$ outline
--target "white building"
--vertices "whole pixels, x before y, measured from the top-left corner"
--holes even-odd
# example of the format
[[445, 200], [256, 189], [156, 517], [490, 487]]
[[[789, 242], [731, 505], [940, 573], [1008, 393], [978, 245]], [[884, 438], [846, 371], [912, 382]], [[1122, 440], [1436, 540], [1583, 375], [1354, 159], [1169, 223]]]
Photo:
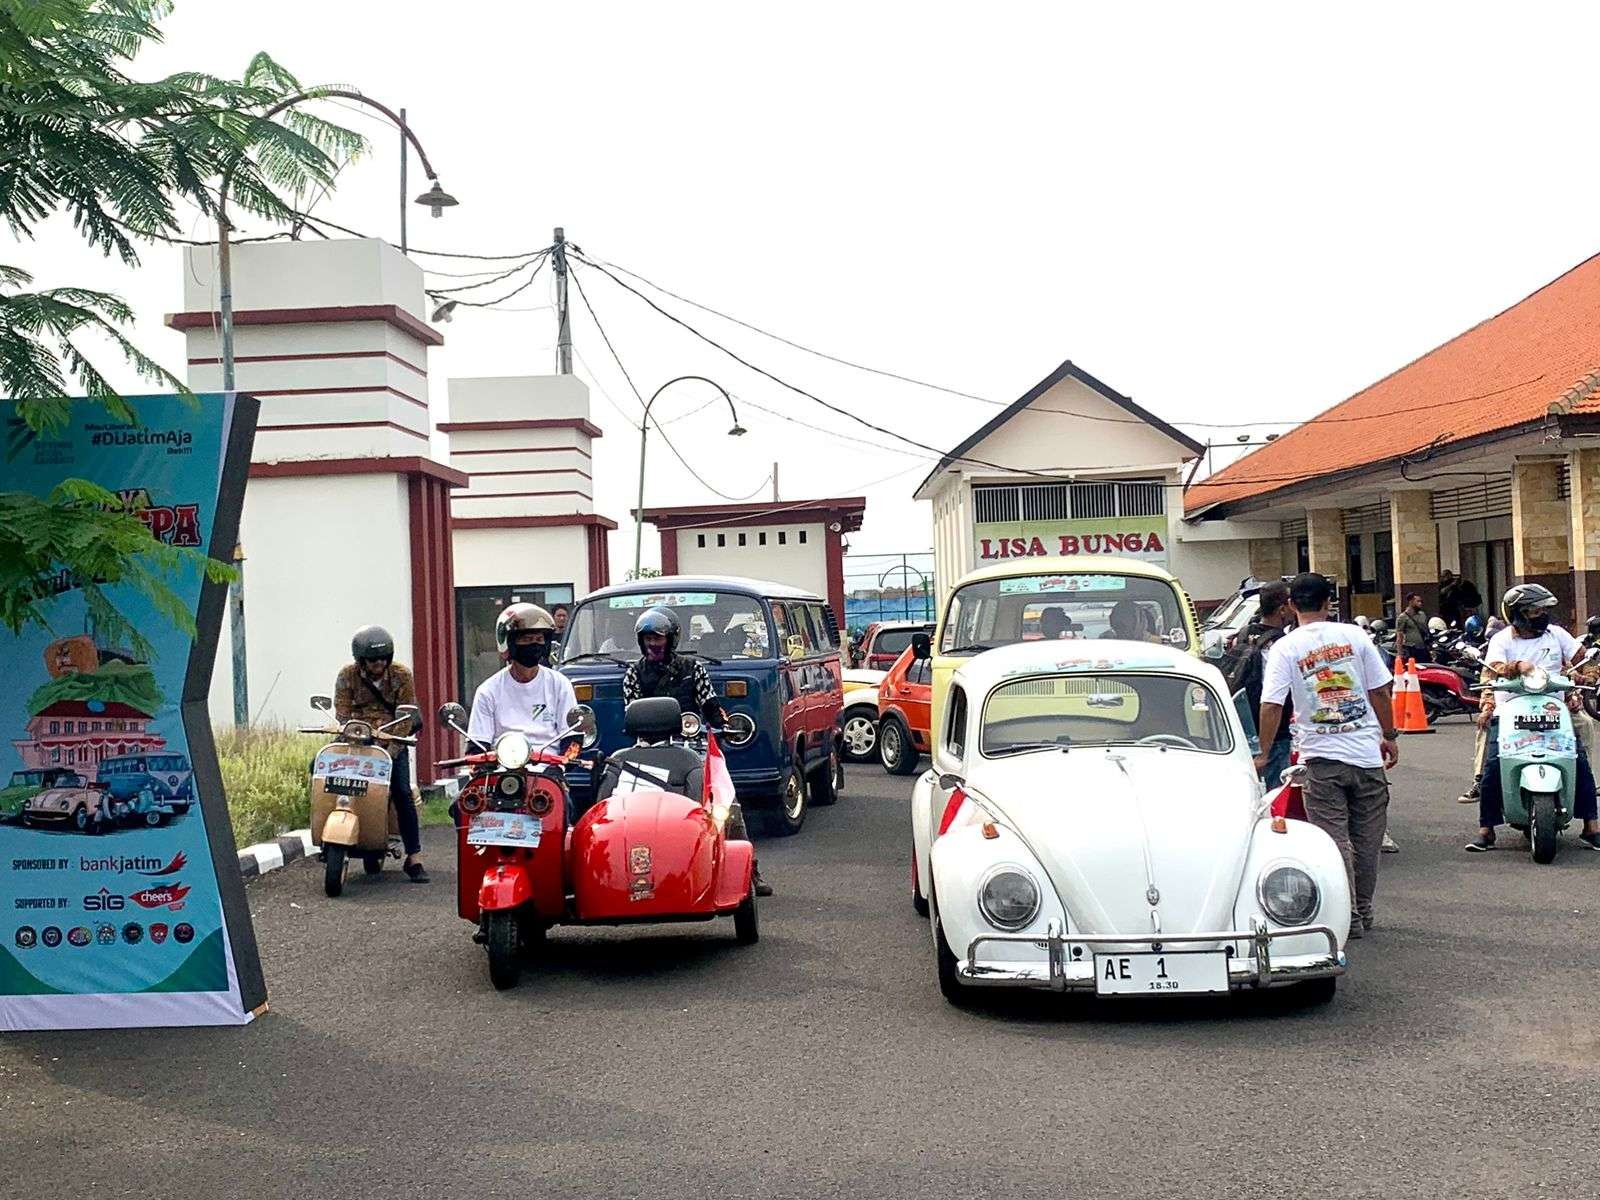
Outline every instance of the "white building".
[[1250, 572], [1247, 537], [1260, 536], [1248, 523], [1220, 522], [1208, 527], [1183, 521], [1182, 487], [1204, 447], [1068, 361], [945, 455], [914, 494], [932, 505], [936, 578], [941, 597], [965, 574], [978, 567], [1017, 557], [1121, 555], [1155, 563], [1176, 574], [1199, 606], [1226, 598]]

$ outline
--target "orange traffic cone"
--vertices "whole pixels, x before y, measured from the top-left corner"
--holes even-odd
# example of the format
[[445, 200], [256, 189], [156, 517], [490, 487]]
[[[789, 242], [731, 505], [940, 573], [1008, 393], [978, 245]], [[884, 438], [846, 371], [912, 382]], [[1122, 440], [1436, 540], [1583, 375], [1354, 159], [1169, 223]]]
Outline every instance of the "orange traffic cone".
[[1394, 693], [1394, 715], [1396, 728], [1401, 732], [1409, 734], [1430, 733], [1434, 731], [1427, 721], [1415, 659], [1396, 662], [1403, 668], [1397, 678]]

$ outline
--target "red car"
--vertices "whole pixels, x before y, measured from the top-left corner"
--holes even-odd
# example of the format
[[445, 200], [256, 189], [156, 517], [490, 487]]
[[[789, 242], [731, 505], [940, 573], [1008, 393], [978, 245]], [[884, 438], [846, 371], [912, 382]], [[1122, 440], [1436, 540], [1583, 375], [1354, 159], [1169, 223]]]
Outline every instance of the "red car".
[[887, 621], [871, 623], [866, 629], [856, 650], [856, 665], [867, 669], [888, 670], [911, 643], [913, 636], [918, 633], [926, 633], [931, 637], [934, 630], [934, 623], [923, 621]]
[[921, 755], [930, 752], [931, 696], [931, 660], [915, 658], [909, 644], [895, 661], [879, 688], [879, 717], [877, 743], [880, 761], [890, 774], [907, 775], [915, 773]]

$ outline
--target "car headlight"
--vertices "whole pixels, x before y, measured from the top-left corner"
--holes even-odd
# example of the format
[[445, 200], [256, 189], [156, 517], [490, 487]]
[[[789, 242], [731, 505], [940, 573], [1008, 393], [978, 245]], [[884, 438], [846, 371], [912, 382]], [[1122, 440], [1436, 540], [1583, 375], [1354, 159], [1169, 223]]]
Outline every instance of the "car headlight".
[[1540, 667], [1534, 667], [1523, 675], [1523, 685], [1525, 690], [1531, 692], [1543, 692], [1549, 686], [1550, 680], [1549, 672], [1545, 669]]
[[981, 913], [991, 925], [1004, 930], [1017, 930], [1029, 924], [1039, 912], [1041, 897], [1039, 886], [1030, 875], [1018, 868], [1010, 866], [994, 868], [984, 879], [978, 891], [978, 905]]
[[525, 766], [531, 757], [532, 747], [526, 735], [518, 731], [509, 731], [496, 740], [494, 748], [497, 763], [503, 770], [518, 770]]
[[1257, 895], [1263, 909], [1274, 922], [1289, 927], [1304, 925], [1314, 916], [1320, 906], [1320, 890], [1314, 878], [1301, 867], [1289, 864], [1279, 864], [1268, 867], [1262, 874], [1258, 883]]

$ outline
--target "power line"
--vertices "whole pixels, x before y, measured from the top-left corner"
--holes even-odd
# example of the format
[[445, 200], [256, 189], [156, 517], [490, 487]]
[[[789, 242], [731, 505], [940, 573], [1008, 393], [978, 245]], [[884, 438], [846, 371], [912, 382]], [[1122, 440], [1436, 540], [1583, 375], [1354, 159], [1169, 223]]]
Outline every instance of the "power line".
[[[508, 269], [476, 282], [447, 287], [429, 288], [429, 294], [436, 295], [467, 291], [485, 287], [510, 277], [522, 270], [533, 260], [527, 260], [516, 264]], [[547, 251], [535, 256], [535, 260], [542, 260]]]
[[[749, 500], [761, 491], [771, 479], [770, 472], [751, 493], [743, 496], [734, 496], [722, 491], [704, 479], [678, 450], [667, 435], [659, 420], [649, 414], [647, 405], [621, 359], [586, 295], [577, 273], [572, 271], [571, 278], [590, 317], [623, 377], [639, 403], [645, 415], [656, 427], [658, 434], [685, 469], [708, 490], [722, 499], [734, 502]], [[569, 254], [574, 249], [569, 245]]]
[[[492, 300], [481, 301], [459, 298], [450, 298], [449, 303], [467, 307], [492, 308], [524, 291], [534, 283], [545, 263], [545, 259], [540, 257], [528, 278], [510, 291]], [[460, 289], [436, 289], [428, 291], [429, 295], [438, 297], [444, 291]], [[526, 268], [527, 263], [522, 263], [508, 275]]]

